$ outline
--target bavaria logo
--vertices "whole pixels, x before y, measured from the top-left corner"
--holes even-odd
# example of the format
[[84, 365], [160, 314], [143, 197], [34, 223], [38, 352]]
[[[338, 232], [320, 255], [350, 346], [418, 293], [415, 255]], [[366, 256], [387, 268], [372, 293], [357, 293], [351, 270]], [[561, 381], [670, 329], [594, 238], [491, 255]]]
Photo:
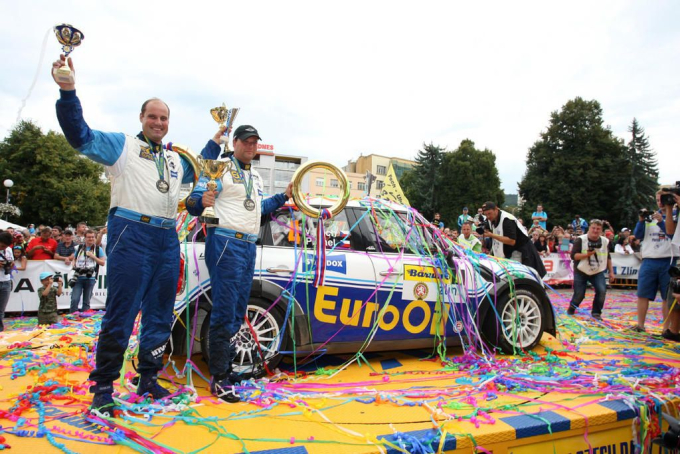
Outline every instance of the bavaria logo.
[[[345, 255], [331, 255], [326, 257], [326, 271], [337, 272], [337, 273], [346, 274], [347, 272], [347, 264]], [[307, 268], [311, 268], [316, 261], [316, 257], [308, 253], [306, 257], [306, 262]]]

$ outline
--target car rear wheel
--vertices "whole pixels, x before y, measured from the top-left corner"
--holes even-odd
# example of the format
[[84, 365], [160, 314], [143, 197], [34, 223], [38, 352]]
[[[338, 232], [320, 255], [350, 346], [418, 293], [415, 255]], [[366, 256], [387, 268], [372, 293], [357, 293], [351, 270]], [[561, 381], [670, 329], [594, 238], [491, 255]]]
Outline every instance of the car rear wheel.
[[[262, 354], [267, 365], [271, 369], [275, 368], [281, 360], [282, 356], [279, 352], [279, 344], [285, 349], [287, 341], [280, 342], [284, 325], [284, 314], [279, 306], [270, 308], [271, 302], [257, 298], [250, 298], [247, 311], [247, 316], [250, 326], [244, 322], [239, 330], [232, 338], [232, 346], [234, 350], [233, 371], [239, 373], [247, 373], [253, 371], [253, 366], [262, 363]], [[210, 320], [208, 316], [201, 329], [201, 345], [205, 360], [209, 362], [209, 332]], [[256, 337], [252, 336], [254, 331]]]
[[510, 354], [522, 350], [529, 350], [534, 348], [540, 340], [544, 330], [545, 316], [541, 298], [529, 289], [516, 289], [515, 294], [506, 293], [500, 297], [496, 305], [497, 313], [490, 309], [485, 319], [483, 330], [484, 337], [491, 346], [500, 349], [503, 353]]

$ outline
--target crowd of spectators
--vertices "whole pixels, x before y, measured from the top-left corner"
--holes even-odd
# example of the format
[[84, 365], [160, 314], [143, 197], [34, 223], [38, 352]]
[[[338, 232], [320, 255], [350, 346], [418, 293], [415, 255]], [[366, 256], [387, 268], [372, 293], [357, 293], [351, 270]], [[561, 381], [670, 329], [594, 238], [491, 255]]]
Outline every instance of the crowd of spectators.
[[[73, 275], [70, 285], [72, 289], [71, 313], [78, 310], [82, 298], [82, 311], [87, 311], [92, 294], [99, 267], [105, 263], [105, 251], [107, 236], [106, 226], [90, 230], [85, 222], [79, 222], [75, 229], [71, 227], [50, 226], [29, 224], [28, 228], [19, 230], [12, 227], [0, 231], [0, 264], [2, 268], [0, 275], [0, 332], [3, 328], [2, 321], [12, 285], [12, 279], [18, 271], [26, 271], [29, 261], [48, 260], [60, 260], [72, 267]], [[40, 280], [44, 287], [39, 293], [40, 299], [39, 314], [46, 315], [40, 321], [53, 320], [52, 313], [43, 311], [43, 306], [51, 307], [55, 294], [50, 290], [52, 283], [59, 285], [59, 295], [63, 284], [51, 273], [42, 273]]]
[[[532, 222], [527, 230], [531, 241], [540, 255], [544, 258], [552, 253], [570, 254], [573, 248], [574, 241], [580, 236], [588, 232], [589, 223], [578, 214], [574, 214], [574, 219], [565, 226], [555, 225], [551, 230], [547, 229], [548, 214], [544, 211], [542, 206], [538, 205], [532, 216]], [[457, 227], [451, 227], [445, 226], [438, 212], [432, 223], [442, 230], [443, 234], [448, 238], [459, 243], [458, 239], [465, 223], [470, 226], [472, 234], [480, 241], [482, 252], [486, 253], [490, 252], [490, 242], [485, 240], [477, 230], [486, 220], [481, 208], [477, 209], [477, 214], [473, 217], [468, 214], [468, 208], [464, 207], [462, 213], [457, 219]], [[628, 227], [624, 227], [617, 231], [607, 220], [603, 220], [603, 234], [609, 241], [609, 252], [614, 253], [636, 255], [640, 258], [640, 240], [636, 238]]]

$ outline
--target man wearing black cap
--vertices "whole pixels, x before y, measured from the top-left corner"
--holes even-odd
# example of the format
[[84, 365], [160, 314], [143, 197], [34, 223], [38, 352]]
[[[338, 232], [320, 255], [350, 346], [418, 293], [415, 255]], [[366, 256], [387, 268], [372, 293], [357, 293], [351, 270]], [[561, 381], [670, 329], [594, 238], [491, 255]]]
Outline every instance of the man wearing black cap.
[[207, 229], [206, 248], [206, 264], [210, 273], [213, 304], [210, 319], [209, 342], [209, 368], [212, 378], [210, 388], [212, 394], [227, 402], [238, 402], [240, 398], [233, 387], [232, 363], [235, 353], [229, 340], [239, 331], [244, 320], [251, 288], [256, 256], [256, 242], [260, 226], [261, 217], [279, 209], [291, 196], [292, 184], [288, 185], [286, 192], [263, 199], [262, 180], [257, 171], [251, 168], [251, 163], [257, 152], [257, 143], [261, 139], [255, 127], [243, 125], [235, 129], [233, 142], [234, 152], [226, 158], [232, 161], [229, 169], [219, 181], [216, 191], [207, 191], [207, 180], [203, 176], [186, 202], [188, 213], [199, 216], [205, 207], [213, 206], [220, 224]]
[[486, 217], [493, 231], [485, 230], [483, 237], [492, 239], [492, 251], [494, 256], [511, 259], [532, 267], [543, 277], [546, 273], [545, 268], [533, 244], [529, 241], [529, 237], [525, 228], [513, 215], [498, 208], [494, 202], [485, 202], [482, 207], [483, 213]]

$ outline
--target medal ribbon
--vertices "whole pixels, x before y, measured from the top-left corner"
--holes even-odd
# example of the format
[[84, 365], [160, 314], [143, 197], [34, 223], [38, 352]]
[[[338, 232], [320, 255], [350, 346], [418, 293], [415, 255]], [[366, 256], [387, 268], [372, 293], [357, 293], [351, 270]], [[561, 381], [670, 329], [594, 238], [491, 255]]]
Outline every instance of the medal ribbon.
[[327, 209], [320, 209], [317, 227], [317, 238], [315, 250], [316, 254], [316, 266], [313, 284], [316, 287], [323, 286], [325, 282], [326, 262], [326, 243], [324, 221], [326, 219], [330, 219], [333, 215], [331, 211]]
[[157, 149], [148, 138], [144, 136], [145, 139], [150, 148], [151, 152], [152, 152], [160, 180], [164, 180], [165, 160], [165, 156], [163, 150], [162, 144], [160, 144]]
[[249, 172], [249, 179], [246, 184], [244, 173], [239, 164], [237, 159], [235, 159], [232, 154], [230, 158], [237, 170], [241, 179], [241, 184], [243, 184], [246, 194], [246, 199], [252, 199], [251, 195], [253, 187], [252, 171]]

